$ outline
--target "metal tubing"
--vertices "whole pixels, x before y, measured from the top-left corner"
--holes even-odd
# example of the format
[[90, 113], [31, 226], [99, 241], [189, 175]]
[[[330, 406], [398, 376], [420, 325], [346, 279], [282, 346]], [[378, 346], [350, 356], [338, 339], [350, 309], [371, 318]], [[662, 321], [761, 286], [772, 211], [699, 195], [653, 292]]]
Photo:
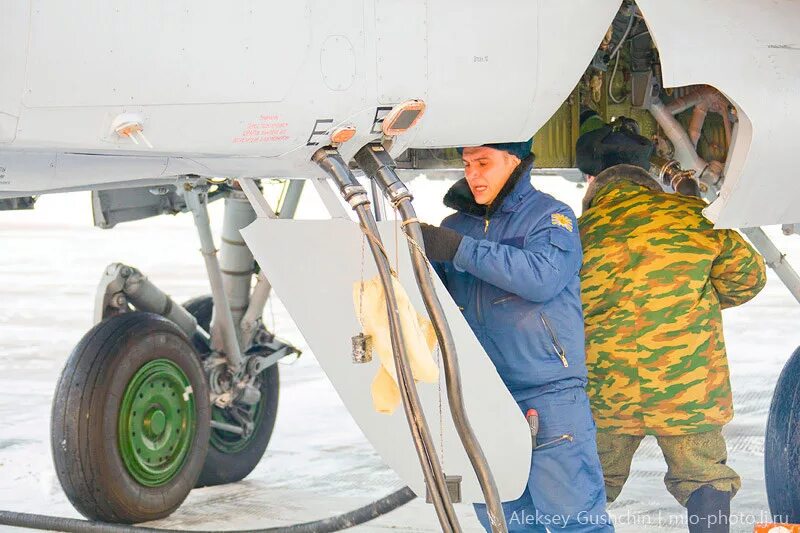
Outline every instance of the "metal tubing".
[[707, 111], [713, 111], [723, 115], [727, 110], [728, 102], [720, 92], [711, 86], [700, 86], [685, 95], [674, 100], [668, 104], [664, 105], [665, 110], [673, 115], [680, 113], [692, 107], [700, 105]]
[[697, 105], [701, 100], [708, 87], [701, 90], [695, 90], [675, 99], [671, 102], [664, 105], [664, 109], [668, 112], [673, 115], [677, 114]]
[[[242, 346], [245, 347], [252, 343], [253, 338], [258, 330], [259, 320], [262, 316], [264, 308], [271, 293], [271, 284], [261, 271], [257, 277], [256, 283], [251, 293], [247, 309], [239, 322]], [[278, 219], [292, 219], [295, 215], [304, 186], [306, 180], [290, 180], [286, 195], [277, 215]], [[258, 194], [261, 200], [264, 200], [259, 190], [252, 191]], [[250, 184], [244, 181], [243, 188]]]
[[394, 163], [389, 154], [379, 145], [367, 145], [354, 156], [360, 167], [374, 177], [373, 185], [376, 181], [396, 205], [404, 222], [404, 230], [411, 239], [408, 243], [415, 275], [427, 311], [434, 325], [444, 361], [448, 400], [455, 427], [481, 486], [493, 531], [506, 533], [507, 526], [498, 490], [484, 453], [469, 421], [464, 403], [459, 365], [454, 341], [440, 301], [436, 293], [424, 253], [424, 245], [421, 229], [412, 202], [413, 197], [394, 171]]
[[198, 187], [187, 184], [189, 188], [184, 194], [186, 202], [193, 215], [201, 246], [201, 250], [205, 263], [211, 289], [214, 306], [212, 328], [212, 349], [224, 354], [230, 369], [234, 374], [238, 374], [243, 368], [243, 357], [239, 345], [228, 299], [225, 293], [223, 279], [211, 230], [207, 207], [207, 197], [205, 191]]
[[198, 326], [196, 319], [180, 305], [175, 303], [170, 297], [156, 286], [142, 273], [136, 268], [116, 263], [113, 267], [124, 281], [122, 289], [128, 300], [138, 310], [158, 314], [172, 321], [190, 338], [197, 332]]
[[696, 150], [696, 148], [701, 135], [703, 125], [707, 116], [708, 110], [704, 107], [699, 105], [694, 107], [688, 130], [689, 137]]
[[278, 218], [283, 219], [290, 219], [294, 217], [306, 180], [290, 180], [290, 183], [282, 204], [278, 206], [279, 210], [277, 214]]
[[[787, 261], [785, 257], [761, 228], [756, 227], [752, 228], [742, 228], [742, 232], [747, 236], [756, 248], [764, 257], [767, 263], [776, 273], [793, 296], [800, 302], [800, 277]], [[704, 160], [698, 156], [688, 136], [669, 111], [659, 100], [655, 99], [649, 108], [651, 113], [668, 136], [675, 147], [676, 155], [679, 153], [685, 156], [691, 164], [689, 166], [699, 173], [703, 171], [706, 166]]]
[[262, 317], [264, 308], [271, 292], [271, 285], [263, 273], [259, 273], [250, 298], [250, 302], [247, 310], [241, 320], [240, 325], [243, 346], [249, 346], [258, 330], [259, 320]]
[[257, 217], [266, 218], [277, 218], [272, 208], [267, 202], [263, 195], [262, 191], [259, 186], [258, 180], [250, 178], [243, 178], [236, 181], [245, 195], [256, 213]]
[[773, 269], [790, 292], [799, 303], [800, 301], [800, 277], [786, 259], [785, 255], [777, 248], [773, 242], [759, 226], [752, 228], [744, 228], [741, 230], [748, 238], [755, 247], [763, 256], [767, 265]]
[[[680, 124], [664, 106], [664, 105], [658, 98], [654, 98], [651, 102], [648, 109], [673, 144], [675, 151], [675, 158], [678, 159], [684, 168], [691, 168], [697, 171], [697, 179], [704, 179], [703, 173], [707, 170], [708, 164], [696, 152], [693, 144], [687, 133]], [[714, 185], [720, 176], [714, 176], [709, 184]]]
[[[461, 530], [450, 499], [445, 480], [419, 399], [403, 342], [397, 303], [391, 279], [391, 274], [388, 262], [377, 242], [371, 238], [367, 238], [368, 243], [379, 273], [386, 297], [393, 353], [404, 410], [427, 485], [443, 531], [459, 532]], [[380, 239], [376, 223], [369, 210], [369, 201], [363, 188], [358, 183], [336, 149], [322, 148], [316, 152], [311, 159], [336, 181], [344, 198], [354, 209], [364, 230], [369, 233], [376, 239]]]
[[217, 421], [213, 419], [210, 424], [212, 428], [221, 430], [240, 435], [244, 435], [244, 431], [241, 427], [226, 423]]

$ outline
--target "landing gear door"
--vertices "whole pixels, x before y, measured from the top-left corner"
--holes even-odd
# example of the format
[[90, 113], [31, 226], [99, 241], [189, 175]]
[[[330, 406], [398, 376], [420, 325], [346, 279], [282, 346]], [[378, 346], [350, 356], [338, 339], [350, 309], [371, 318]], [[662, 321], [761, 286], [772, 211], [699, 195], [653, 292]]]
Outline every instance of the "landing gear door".
[[[362, 256], [365, 281], [378, 274], [369, 253], [362, 255], [362, 234], [357, 224], [349, 220], [302, 221], [259, 218], [241, 232], [251, 250], [350, 413], [366, 437], [385, 461], [416, 494], [425, 494], [425, 485], [402, 406], [389, 415], [374, 411], [370, 389], [379, 367], [378, 357], [368, 364], [353, 364], [351, 338], [361, 331], [353, 301], [353, 287], [361, 278]], [[458, 354], [467, 413], [493, 473], [502, 500], [515, 500], [524, 490], [529, 474], [531, 447], [530, 431], [523, 415], [454, 302], [435, 274], [434, 282], [452, 331]], [[461, 445], [449, 412], [444, 374], [440, 363], [440, 384], [418, 382], [419, 397], [446, 474], [462, 476], [462, 502], [484, 502], [483, 495], [469, 460]], [[415, 282], [407, 246], [401, 230], [392, 222], [382, 222], [379, 227], [389, 259], [417, 312], [425, 315], [425, 308]], [[397, 263], [397, 243], [401, 251]]]

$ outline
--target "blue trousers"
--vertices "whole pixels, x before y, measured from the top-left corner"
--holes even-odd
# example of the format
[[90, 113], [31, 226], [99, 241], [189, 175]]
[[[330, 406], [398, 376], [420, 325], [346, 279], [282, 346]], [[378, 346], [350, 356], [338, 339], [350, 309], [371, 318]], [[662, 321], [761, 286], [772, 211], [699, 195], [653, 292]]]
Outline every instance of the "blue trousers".
[[[502, 503], [509, 532], [597, 532], [613, 532], [614, 528], [606, 509], [606, 498], [603, 475], [597, 452], [594, 423], [585, 391], [581, 388], [573, 388], [542, 395], [518, 404], [525, 414], [529, 408], [537, 409], [539, 416], [539, 430], [536, 447], [533, 451], [527, 487], [517, 500]], [[475, 504], [475, 509], [481, 523], [487, 531], [491, 532], [485, 504]]]

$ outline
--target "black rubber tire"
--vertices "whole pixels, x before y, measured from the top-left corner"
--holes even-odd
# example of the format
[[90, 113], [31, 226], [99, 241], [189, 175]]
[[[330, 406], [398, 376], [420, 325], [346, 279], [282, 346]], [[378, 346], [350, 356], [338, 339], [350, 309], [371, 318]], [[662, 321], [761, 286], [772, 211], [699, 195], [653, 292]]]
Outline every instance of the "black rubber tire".
[[[272, 435], [277, 415], [280, 388], [279, 371], [277, 363], [262, 372], [260, 385], [261, 399], [261, 419], [247, 446], [241, 450], [233, 453], [221, 451], [212, 444], [209, 445], [207, 457], [197, 484], [197, 487], [212, 486], [236, 482], [241, 480], [251, 473], [263, 457]], [[183, 306], [196, 318], [201, 328], [209, 331], [213, 308], [212, 296], [201, 296], [188, 301]]]
[[[112, 317], [96, 325], [81, 340], [71, 354], [58, 382], [52, 407], [51, 428], [51, 448], [58, 478], [69, 500], [80, 513], [91, 520], [122, 523], [137, 523], [166, 517], [178, 508], [195, 485], [205, 460], [208, 447], [210, 423], [209, 393], [204, 373], [197, 354], [185, 336], [172, 322], [154, 314], [134, 312]], [[171, 480], [159, 487], [147, 487], [137, 482], [129, 473], [121, 458], [118, 436], [118, 422], [121, 401], [130, 380], [143, 365], [157, 359], [167, 359], [179, 367], [188, 379], [195, 397], [196, 430], [183, 464]]]
[[767, 493], [770, 510], [776, 521], [790, 523], [800, 523], [800, 348], [798, 348], [787, 362], [777, 382], [770, 408], [766, 431], [765, 446], [765, 473]]

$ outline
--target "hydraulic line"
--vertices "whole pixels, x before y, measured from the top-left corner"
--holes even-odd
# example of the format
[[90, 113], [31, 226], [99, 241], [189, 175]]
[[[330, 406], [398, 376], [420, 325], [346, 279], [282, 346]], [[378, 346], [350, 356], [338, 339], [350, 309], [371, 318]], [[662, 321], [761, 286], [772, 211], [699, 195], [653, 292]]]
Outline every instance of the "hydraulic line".
[[624, 101], [624, 96], [622, 99], [618, 99], [613, 95], [612, 88], [613, 82], [615, 78], [619, 64], [620, 54], [621, 56], [620, 49], [625, 42], [632, 28], [636, 14], [636, 10], [635, 6], [630, 6], [631, 14], [628, 24], [619, 42], [609, 56], [609, 60], [614, 59], [616, 57], [614, 69], [608, 83], [608, 95], [612, 102], [619, 104]]
[[370, 144], [361, 149], [355, 156], [358, 165], [381, 187], [388, 198], [397, 208], [403, 220], [403, 229], [410, 238], [408, 243], [415, 275], [426, 309], [434, 326], [443, 357], [448, 400], [455, 427], [481, 486], [493, 532], [505, 533], [507, 528], [499, 492], [483, 451], [469, 421], [464, 403], [459, 366], [454, 341], [440, 301], [436, 293], [425, 256], [421, 229], [412, 202], [413, 197], [394, 171], [395, 165], [391, 157], [380, 144]]
[[[253, 530], [229, 530], [225, 533], [325, 533], [343, 530], [369, 521], [386, 514], [414, 499], [415, 495], [409, 487], [405, 487], [372, 503], [352, 511], [336, 516], [314, 521], [292, 525]], [[0, 524], [14, 527], [73, 533], [184, 533], [188, 530], [163, 529], [97, 522], [76, 519], [6, 511], [0, 511]], [[193, 530], [192, 533], [213, 533], [209, 531]], [[214, 530], [215, 533], [220, 533], [220, 530]]]
[[233, 317], [226, 292], [224, 288], [223, 278], [211, 230], [207, 206], [207, 193], [202, 187], [190, 187], [184, 194], [184, 199], [193, 215], [210, 284], [214, 306], [214, 316], [211, 328], [211, 333], [213, 348], [218, 351], [224, 353], [228, 366], [233, 373], [238, 374], [243, 368], [244, 360], [239, 343], [237, 332], [238, 327], [234, 324]]
[[358, 216], [362, 230], [367, 238], [385, 292], [394, 358], [404, 410], [425, 479], [443, 531], [461, 531], [447, 488], [445, 480], [422, 408], [420, 404], [402, 337], [397, 304], [391, 279], [391, 269], [380, 240], [376, 222], [369, 209], [370, 203], [365, 190], [357, 181], [337, 151], [330, 147], [319, 149], [311, 159], [336, 181], [344, 198], [351, 206]]

